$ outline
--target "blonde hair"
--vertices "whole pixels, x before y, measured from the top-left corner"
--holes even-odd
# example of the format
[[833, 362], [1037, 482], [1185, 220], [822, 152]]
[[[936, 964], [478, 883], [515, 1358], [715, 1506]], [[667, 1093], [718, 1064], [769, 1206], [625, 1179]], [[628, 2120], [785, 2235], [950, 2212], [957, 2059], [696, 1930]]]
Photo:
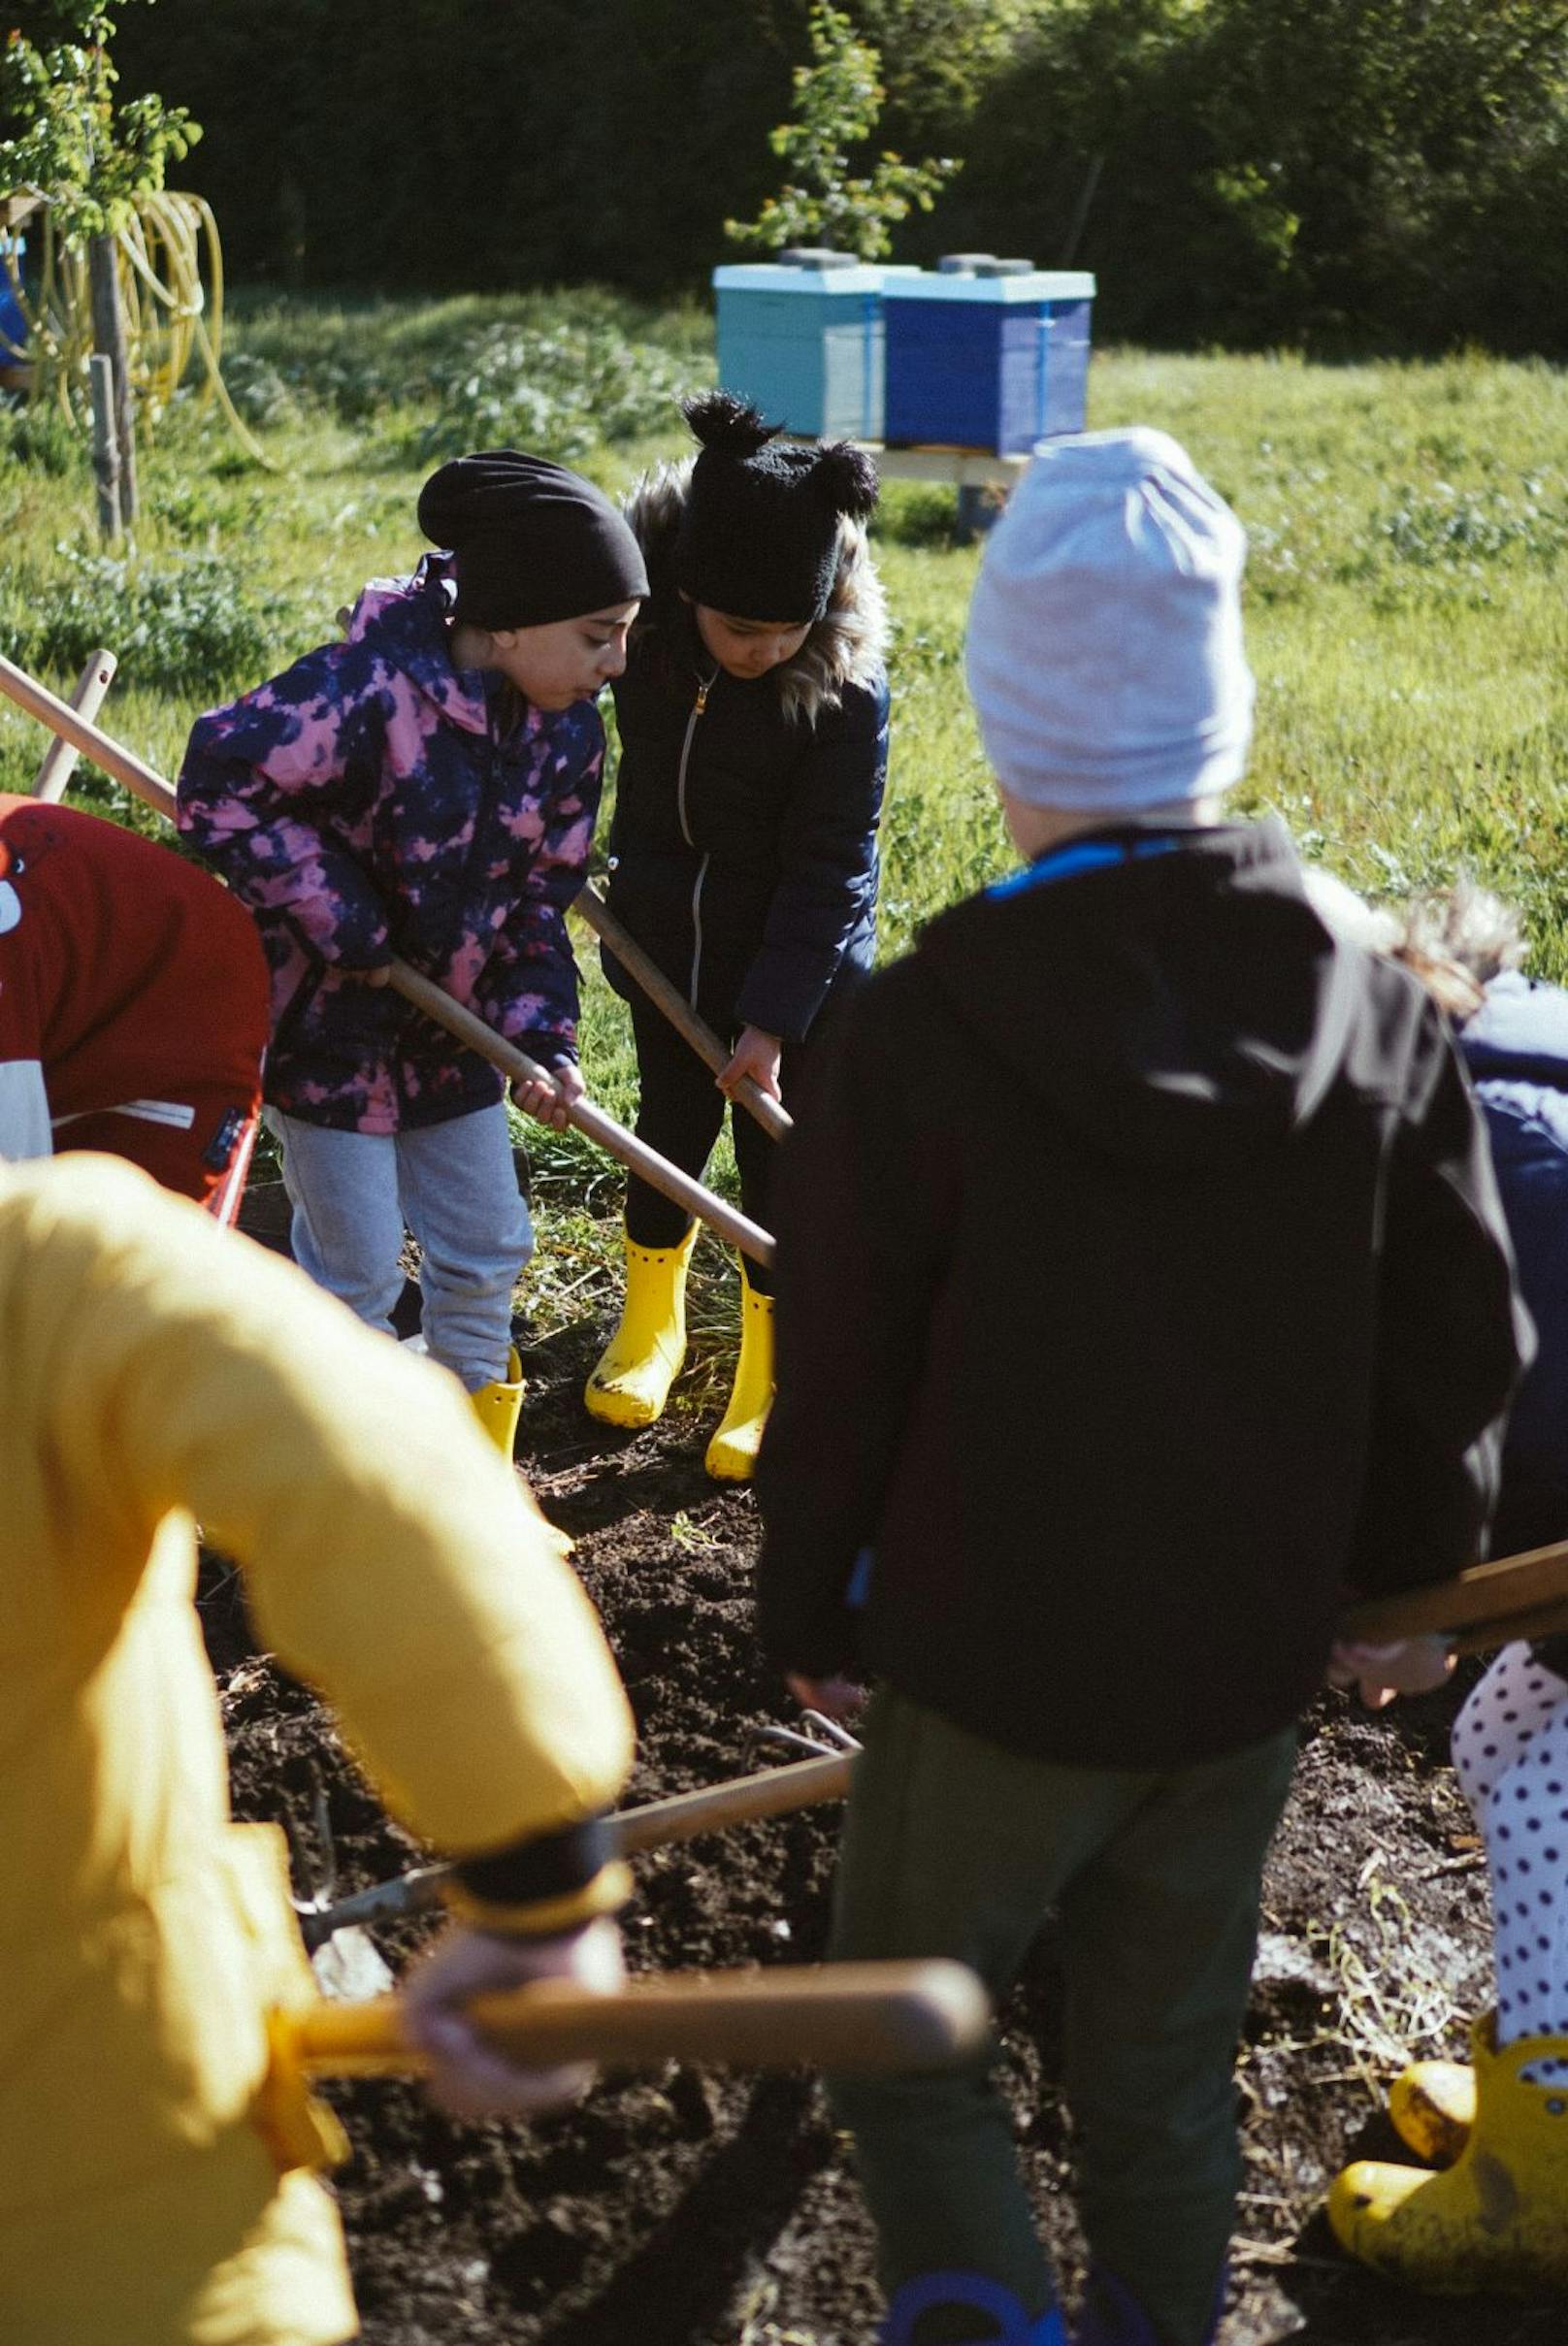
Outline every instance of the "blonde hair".
[[1486, 985], [1505, 970], [1519, 966], [1527, 949], [1519, 916], [1496, 896], [1463, 875], [1449, 889], [1414, 897], [1397, 906], [1369, 904], [1331, 874], [1309, 866], [1304, 874], [1307, 896], [1319, 917], [1335, 932], [1402, 963], [1416, 975], [1455, 1024], [1461, 1024], [1481, 1008]]

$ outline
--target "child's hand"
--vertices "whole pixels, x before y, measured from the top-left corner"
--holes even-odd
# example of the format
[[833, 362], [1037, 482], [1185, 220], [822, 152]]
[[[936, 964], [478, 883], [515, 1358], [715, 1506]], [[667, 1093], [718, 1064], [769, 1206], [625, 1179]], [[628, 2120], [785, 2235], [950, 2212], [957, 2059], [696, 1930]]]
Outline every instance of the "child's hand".
[[515, 1079], [511, 1087], [513, 1099], [520, 1109], [547, 1126], [562, 1130], [569, 1124], [569, 1108], [586, 1094], [586, 1086], [578, 1066], [573, 1061], [562, 1060], [555, 1068], [552, 1076], [541, 1075], [536, 1079]]
[[715, 1078], [716, 1085], [729, 1097], [734, 1097], [742, 1080], [749, 1076], [765, 1093], [781, 1102], [779, 1076], [782, 1047], [781, 1038], [757, 1027], [749, 1026], [743, 1029], [731, 1059]]
[[462, 1928], [450, 1932], [407, 1980], [404, 2000], [408, 2036], [432, 2060], [429, 2093], [453, 2116], [523, 2115], [576, 2100], [591, 2079], [591, 2068], [580, 2063], [532, 2070], [515, 2064], [474, 2029], [462, 2007], [474, 1997], [558, 1978], [596, 1992], [614, 1993], [623, 1978], [620, 1934], [615, 1922], [604, 1917], [551, 1939], [531, 1939]]
[[818, 1681], [798, 1674], [786, 1674], [786, 1683], [791, 1693], [803, 1710], [814, 1710], [841, 1724], [847, 1724], [859, 1715], [867, 1699], [867, 1688], [857, 1682], [838, 1676]]
[[1454, 1656], [1439, 1637], [1420, 1634], [1386, 1646], [1343, 1640], [1333, 1645], [1327, 1673], [1328, 1683], [1344, 1689], [1356, 1685], [1363, 1705], [1375, 1711], [1387, 1707], [1397, 1695], [1428, 1692], [1443, 1684], [1454, 1669]]
[[391, 963], [382, 963], [361, 970], [343, 970], [342, 975], [377, 988], [384, 987], [390, 983], [392, 972]]

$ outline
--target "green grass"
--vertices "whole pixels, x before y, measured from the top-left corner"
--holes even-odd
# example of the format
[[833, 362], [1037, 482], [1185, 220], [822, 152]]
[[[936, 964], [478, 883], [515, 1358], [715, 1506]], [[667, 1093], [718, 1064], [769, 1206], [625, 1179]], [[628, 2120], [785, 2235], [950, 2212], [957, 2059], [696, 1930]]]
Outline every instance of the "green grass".
[[[1540, 972], [1568, 980], [1568, 380], [1554, 369], [1467, 357], [1431, 365], [1312, 366], [1295, 359], [1106, 351], [1093, 362], [1090, 421], [1154, 423], [1178, 435], [1249, 525], [1248, 635], [1259, 691], [1254, 762], [1240, 806], [1280, 811], [1307, 851], [1373, 894], [1441, 885], [1463, 867], [1520, 906]], [[242, 460], [215, 414], [182, 399], [142, 451], [144, 512], [133, 556], [107, 559], [96, 545], [85, 452], [48, 417], [0, 412], [0, 647], [61, 688], [98, 641], [119, 652], [122, 673], [104, 714], [108, 728], [172, 778], [193, 717], [336, 631], [336, 613], [369, 575], [409, 568], [423, 545], [412, 516], [419, 480], [451, 448], [513, 438], [580, 465], [612, 489], [686, 443], [672, 393], [712, 379], [711, 329], [700, 310], [653, 311], [593, 290], [440, 304], [234, 302], [228, 342], [235, 393], [278, 469], [266, 474]], [[878, 542], [894, 618], [894, 766], [885, 829], [884, 952], [904, 948], [921, 922], [1005, 866], [1006, 851], [963, 684], [963, 634], [978, 549], [954, 545], [945, 493], [894, 483], [886, 493]], [[609, 1250], [619, 1184], [576, 1138], [536, 1145], [548, 1235], [532, 1278], [543, 1324], [576, 1314]], [[625, 1017], [585, 952], [584, 1059], [596, 1097], [629, 1119], [636, 1090]], [[0, 705], [0, 788], [27, 788], [44, 744], [28, 719]], [[82, 773], [79, 799], [126, 814], [120, 795]]]

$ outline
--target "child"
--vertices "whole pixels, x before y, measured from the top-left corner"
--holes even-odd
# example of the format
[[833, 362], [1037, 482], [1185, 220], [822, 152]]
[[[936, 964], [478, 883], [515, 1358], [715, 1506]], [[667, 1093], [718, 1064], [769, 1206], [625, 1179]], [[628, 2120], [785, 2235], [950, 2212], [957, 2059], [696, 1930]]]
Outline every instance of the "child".
[[108, 1150], [141, 1165], [164, 1185], [231, 1222], [237, 1210], [255, 1130], [267, 1024], [267, 971], [253, 923], [226, 890], [165, 847], [78, 809], [0, 794], [0, 1155], [22, 1159], [65, 1150]]
[[197, 721], [179, 784], [180, 827], [257, 916], [273, 971], [274, 1036], [267, 1075], [268, 1121], [281, 1140], [296, 1259], [371, 1325], [390, 1330], [406, 1222], [422, 1248], [423, 1332], [430, 1355], [456, 1372], [499, 1447], [510, 1455], [521, 1397], [520, 1366], [510, 1343], [511, 1293], [534, 1241], [513, 1167], [499, 1074], [384, 987], [392, 959], [408, 959], [555, 1076], [513, 1088], [519, 1106], [555, 1124], [584, 1089], [575, 1062], [576, 980], [564, 913], [581, 884], [598, 804], [604, 735], [594, 696], [624, 665], [627, 631], [647, 582], [630, 528], [600, 491], [570, 471], [507, 449], [445, 464], [420, 493], [419, 526], [446, 551], [423, 559], [413, 577], [371, 581], [353, 612], [346, 640], [327, 645], [246, 697]]
[[[937, 920], [911, 958], [869, 982], [830, 1048], [810, 1118], [786, 1142], [778, 1186], [780, 1380], [760, 1467], [762, 1636], [797, 1687], [838, 1705], [851, 1674], [877, 1679], [849, 1811], [833, 1942], [835, 1956], [961, 1956], [1004, 1995], [1049, 1909], [1058, 1911], [1066, 1986], [1065, 2073], [1092, 2268], [1078, 2346], [1195, 2346], [1214, 2335], [1238, 2167], [1230, 2067], [1248, 1995], [1262, 1859], [1290, 1776], [1295, 1717], [1322, 1678], [1346, 1588], [1384, 1590], [1465, 1566], [1487, 1515], [1496, 1428], [1519, 1360], [1510, 1262], [1477, 1118], [1440, 1016], [1412, 978], [1333, 941], [1309, 908], [1284, 830], [1222, 821], [1221, 795], [1243, 774], [1253, 696], [1240, 629], [1241, 527], [1169, 438], [1131, 430], [1042, 442], [988, 544], [969, 620], [969, 678], [1009, 831], [1028, 867]], [[876, 2225], [897, 2343], [1065, 2337], [999, 2099], [981, 2062], [951, 2075], [836, 2087]]]
[[334, 1692], [356, 1746], [394, 1793], [404, 1822], [458, 1854], [456, 1931], [410, 1988], [410, 2022], [448, 2107], [519, 2111], [572, 2093], [581, 2078], [513, 2069], [474, 2039], [459, 2007], [470, 1994], [549, 1975], [613, 1987], [625, 1879], [599, 1820], [630, 1771], [632, 1723], [602, 1633], [521, 1484], [489, 1449], [449, 1379], [366, 1332], [301, 1276], [110, 1157], [0, 1168], [0, 1575], [8, 1731], [0, 1747], [0, 1809], [9, 1881], [0, 1946], [0, 2337], [31, 2346], [326, 2346], [357, 2333], [337, 2212], [313, 2171], [343, 2153], [332, 2117], [268, 2058], [267, 2012], [311, 1998], [311, 1977], [290, 1910], [282, 1833], [229, 1823], [221, 1726], [196, 1615], [194, 1517], [245, 1566], [261, 1634], [293, 1671]]
[[[1441, 2293], [1568, 2289], [1568, 1850], [1563, 1784], [1568, 1781], [1568, 1635], [1507, 1644], [1467, 1697], [1454, 1727], [1453, 1762], [1485, 1841], [1492, 1896], [1497, 2004], [1475, 2028], [1476, 2064], [1416, 2063], [1395, 2085], [1389, 2105], [1398, 2129], [1421, 2155], [1453, 2162], [1441, 2176], [1407, 2164], [1356, 2161], [1336, 2181], [1328, 2208], [1341, 2242], [1388, 2277]], [[1499, 1557], [1568, 1539], [1568, 993], [1521, 976], [1519, 926], [1498, 900], [1465, 884], [1438, 900], [1376, 913], [1320, 872], [1311, 874], [1313, 899], [1326, 918], [1416, 969], [1449, 1011], [1484, 1114], [1525, 1301], [1537, 1328], [1538, 1348], [1510, 1417], [1490, 1551]]]
[[[609, 906], [735, 1054], [716, 1080], [607, 954], [605, 974], [630, 1004], [639, 1073], [638, 1135], [689, 1173], [701, 1175], [720, 1130], [726, 1094], [747, 1074], [774, 1097], [794, 1098], [801, 1067], [840, 997], [871, 963], [878, 871], [875, 843], [887, 761], [884, 603], [863, 526], [878, 494], [870, 461], [852, 446], [784, 447], [753, 409], [721, 392], [684, 404], [701, 454], [643, 482], [629, 505], [653, 586], [615, 694], [620, 742]], [[588, 1411], [608, 1423], [642, 1426], [658, 1418], [685, 1352], [684, 1286], [696, 1232], [684, 1212], [634, 1175], [626, 1205], [627, 1293], [621, 1325], [585, 1389]], [[770, 1275], [743, 1262], [741, 1346], [732, 1399], [705, 1456], [717, 1480], [749, 1481], [773, 1385]], [[732, 1124], [745, 1212], [766, 1224], [772, 1139], [739, 1111]]]

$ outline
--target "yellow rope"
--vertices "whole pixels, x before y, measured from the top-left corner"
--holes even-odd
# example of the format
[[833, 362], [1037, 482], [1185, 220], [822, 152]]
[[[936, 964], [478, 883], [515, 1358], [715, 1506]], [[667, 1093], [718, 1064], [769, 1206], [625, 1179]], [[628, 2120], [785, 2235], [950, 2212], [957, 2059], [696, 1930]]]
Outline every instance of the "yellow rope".
[[[212, 209], [199, 197], [164, 190], [136, 198], [132, 217], [114, 239], [131, 387], [145, 428], [150, 433], [197, 356], [203, 370], [200, 402], [215, 399], [234, 439], [251, 460], [269, 470], [278, 469], [235, 409], [221, 375], [223, 277], [220, 240]], [[47, 207], [42, 213], [41, 254], [36, 291], [23, 287], [12, 244], [5, 246], [5, 278], [28, 326], [25, 351], [16, 355], [0, 337], [0, 364], [17, 355], [30, 366], [32, 398], [55, 403], [79, 430], [88, 423], [87, 360], [94, 346], [89, 272], [85, 246], [59, 239]]]

